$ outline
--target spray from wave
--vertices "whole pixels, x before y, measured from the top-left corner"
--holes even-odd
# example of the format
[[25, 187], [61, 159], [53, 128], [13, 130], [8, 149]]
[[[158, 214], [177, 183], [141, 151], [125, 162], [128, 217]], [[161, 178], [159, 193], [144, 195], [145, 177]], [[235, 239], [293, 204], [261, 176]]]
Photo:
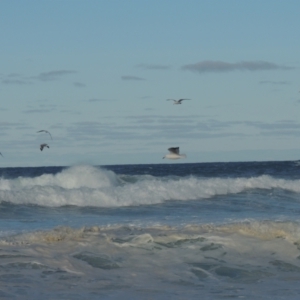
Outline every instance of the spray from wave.
[[201, 178], [192, 176], [186, 177], [156, 177], [148, 175], [131, 176], [127, 175], [118, 175], [111, 171], [105, 169], [84, 165], [67, 168], [56, 174], [46, 174], [32, 178], [28, 177], [20, 177], [13, 179], [0, 178], [0, 201], [15, 204], [28, 204], [52, 207], [56, 207], [69, 205], [82, 206], [107, 207], [114, 207], [157, 204], [170, 200], [192, 200], [210, 198], [219, 195], [234, 194], [253, 189], [281, 189], [296, 193], [300, 193], [300, 180], [291, 180], [277, 179], [267, 175], [248, 178]]

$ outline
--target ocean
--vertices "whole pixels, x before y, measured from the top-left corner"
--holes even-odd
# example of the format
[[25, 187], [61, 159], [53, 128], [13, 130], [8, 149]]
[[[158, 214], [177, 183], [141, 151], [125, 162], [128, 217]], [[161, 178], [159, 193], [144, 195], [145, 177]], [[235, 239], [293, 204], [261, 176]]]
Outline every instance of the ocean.
[[101, 166], [79, 165], [63, 167], [0, 168], [0, 299], [201, 299], [300, 299], [300, 161], [273, 161], [267, 162], [197, 163], [169, 163], [165, 164]]

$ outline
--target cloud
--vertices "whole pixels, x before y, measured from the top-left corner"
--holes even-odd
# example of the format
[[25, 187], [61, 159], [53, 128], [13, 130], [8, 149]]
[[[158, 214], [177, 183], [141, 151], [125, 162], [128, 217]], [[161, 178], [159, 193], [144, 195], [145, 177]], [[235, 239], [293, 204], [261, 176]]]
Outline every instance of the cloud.
[[56, 80], [61, 77], [67, 75], [77, 73], [76, 71], [72, 70], [54, 70], [56, 71], [43, 72], [38, 75], [39, 76], [33, 77], [35, 78], [42, 81], [51, 81]]
[[228, 138], [236, 140], [247, 138], [261, 139], [267, 136], [283, 138], [286, 136], [300, 136], [300, 123], [288, 121], [268, 122], [240, 121], [211, 119], [199, 114], [192, 114], [184, 116], [178, 115], [166, 116], [155, 114], [145, 114], [143, 115], [137, 115], [125, 116], [120, 119], [113, 116], [108, 116], [100, 121], [82, 121], [58, 126], [60, 131], [62, 126], [66, 132], [66, 136], [62, 142], [64, 147], [71, 147], [83, 146], [87, 149], [96, 149], [100, 147], [102, 152], [107, 147], [114, 146], [109, 151], [116, 152], [133, 147], [139, 146], [143, 146], [149, 143], [153, 143], [158, 147], [167, 144], [179, 146], [187, 141], [189, 142], [200, 140], [224, 143], [224, 139]]
[[17, 130], [21, 130], [28, 129], [28, 125], [22, 122], [0, 122], [0, 134], [1, 136], [5, 136], [9, 137], [11, 136], [11, 132]]
[[125, 75], [121, 77], [123, 81], [124, 80], [137, 80], [138, 81], [145, 80], [145, 79], [140, 77], [128, 75]]
[[22, 126], [21, 127], [25, 125], [24, 123], [16, 122], [0, 122], [0, 128], [1, 130], [6, 129], [10, 129], [18, 127]]
[[[71, 74], [77, 73], [76, 71], [72, 70], [54, 70], [56, 71], [43, 72], [36, 76], [26, 77], [16, 73], [9, 74], [5, 76], [2, 76], [1, 81], [2, 84], [5, 84], [10, 85], [8, 84], [21, 85], [32, 84], [34, 80], [43, 81], [52, 81], [57, 80], [63, 76]], [[75, 86], [86, 86], [82, 84], [77, 82], [78, 83], [74, 83]]]
[[[237, 138], [253, 136], [276, 136], [280, 137], [289, 136], [300, 136], [300, 124], [296, 122], [285, 120], [268, 123], [269, 122], [237, 121], [221, 121], [213, 119], [199, 120], [201, 117], [200, 115], [178, 116], [143, 115], [145, 116], [130, 116], [126, 118], [131, 121], [132, 125], [123, 126], [124, 131], [126, 129], [133, 131], [133, 132], [141, 130], [145, 131], [144, 135], [148, 137], [149, 140], [154, 139], [159, 139], [163, 138], [167, 139], [178, 138], [185, 140], [185, 139], [196, 138], [206, 139], [228, 137], [237, 137]], [[252, 127], [255, 131], [251, 130], [249, 131]]]
[[265, 84], [280, 85], [287, 85], [291, 83], [288, 81], [268, 81], [264, 80], [266, 81], [262, 81], [258, 82], [261, 84]]
[[[133, 133], [136, 133], [136, 138], [141, 140], [141, 136], [140, 132], [143, 132], [142, 139], [151, 140], [159, 140], [163, 139], [167, 140], [172, 139], [179, 139], [186, 140], [191, 138], [194, 139], [202, 139], [228, 137], [241, 137], [246, 135], [235, 131], [229, 132], [235, 127], [239, 127], [240, 123], [231, 121], [227, 122], [222, 122], [214, 120], [199, 121], [200, 115], [176, 116], [145, 115], [142, 116], [128, 116], [124, 118], [130, 121], [129, 125], [123, 125], [123, 130], [129, 130]], [[130, 137], [133, 138], [134, 134]]]
[[140, 68], [144, 70], [168, 70], [172, 67], [168, 65], [151, 64], [140, 64], [135, 67]]
[[74, 115], [80, 115], [83, 114], [79, 111], [72, 110], [68, 109], [63, 109], [59, 111], [60, 113]]
[[113, 101], [117, 101], [114, 99], [104, 99], [96, 98], [92, 98], [84, 101], [91, 102], [95, 102], [93, 103], [98, 102], [103, 102], [110, 101], [108, 102]]
[[79, 82], [75, 82], [72, 84], [76, 87], [81, 88], [86, 87], [86, 84], [84, 84]]
[[146, 137], [142, 133], [136, 132], [140, 130], [134, 126], [123, 126], [110, 122], [109, 123], [95, 122], [91, 121], [91, 122], [85, 121], [87, 122], [77, 122], [72, 124], [67, 128], [69, 136], [73, 136], [76, 140], [87, 141], [95, 141], [103, 143], [110, 143], [111, 141], [126, 142], [129, 140], [139, 140], [143, 138], [146, 139]]
[[5, 84], [9, 84], [22, 85], [31, 84], [31, 82], [25, 80], [17, 79], [6, 79], [2, 80], [2, 83]]
[[56, 105], [52, 104], [43, 104], [43, 103], [37, 106], [31, 106], [33, 105], [28, 106], [28, 109], [22, 111], [22, 112], [27, 114], [34, 113], [49, 113], [56, 110]]
[[263, 61], [244, 61], [235, 63], [231, 63], [220, 61], [203, 61], [196, 63], [192, 64], [188, 64], [181, 67], [182, 70], [186, 70], [200, 73], [217, 72], [243, 71], [255, 71], [278, 70], [287, 70], [294, 69], [291, 67], [284, 66], [282, 65], [278, 65], [274, 63]]
[[269, 131], [288, 130], [300, 130], [300, 124], [293, 121], [286, 120], [288, 121], [279, 121], [272, 123], [254, 122], [249, 122], [251, 121], [245, 122], [243, 122], [247, 125], [252, 126], [256, 128], [260, 129], [264, 131]]
[[26, 110], [22, 112], [25, 113], [30, 113], [28, 114], [33, 113], [49, 113], [53, 111], [52, 109], [29, 109], [31, 110]]
[[11, 73], [12, 74], [8, 74], [6, 77], [1, 80], [2, 84], [15, 85], [23, 85], [32, 84], [32, 82], [26, 78], [24, 77], [20, 74], [15, 73]]

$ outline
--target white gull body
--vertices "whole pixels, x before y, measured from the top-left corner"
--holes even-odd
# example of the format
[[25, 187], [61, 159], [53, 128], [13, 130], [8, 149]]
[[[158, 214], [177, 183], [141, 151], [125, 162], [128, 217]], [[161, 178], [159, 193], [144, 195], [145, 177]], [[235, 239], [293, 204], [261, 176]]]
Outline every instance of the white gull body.
[[166, 154], [163, 158], [171, 159], [175, 160], [174, 159], [186, 158], [186, 155], [184, 154], [180, 154], [179, 151], [179, 147], [170, 147], [172, 148], [168, 148], [169, 152], [169, 154]]

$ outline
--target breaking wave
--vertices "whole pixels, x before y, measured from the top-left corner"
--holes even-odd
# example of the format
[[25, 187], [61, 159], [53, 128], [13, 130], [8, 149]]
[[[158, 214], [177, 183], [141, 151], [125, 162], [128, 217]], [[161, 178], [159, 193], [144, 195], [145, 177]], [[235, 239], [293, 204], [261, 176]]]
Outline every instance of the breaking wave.
[[101, 168], [84, 165], [67, 168], [56, 174], [45, 174], [33, 178], [29, 177], [20, 177], [13, 179], [0, 178], [0, 201], [15, 204], [28, 204], [52, 207], [71, 205], [79, 206], [114, 207], [157, 204], [170, 200], [193, 200], [210, 198], [219, 195], [235, 194], [254, 189], [280, 189], [296, 193], [300, 193], [300, 180], [290, 180], [274, 178], [268, 175], [264, 175], [250, 178], [220, 178], [216, 177], [212, 178], [207, 178], [191, 176], [185, 177], [156, 177], [149, 175], [118, 175], [111, 171]]

